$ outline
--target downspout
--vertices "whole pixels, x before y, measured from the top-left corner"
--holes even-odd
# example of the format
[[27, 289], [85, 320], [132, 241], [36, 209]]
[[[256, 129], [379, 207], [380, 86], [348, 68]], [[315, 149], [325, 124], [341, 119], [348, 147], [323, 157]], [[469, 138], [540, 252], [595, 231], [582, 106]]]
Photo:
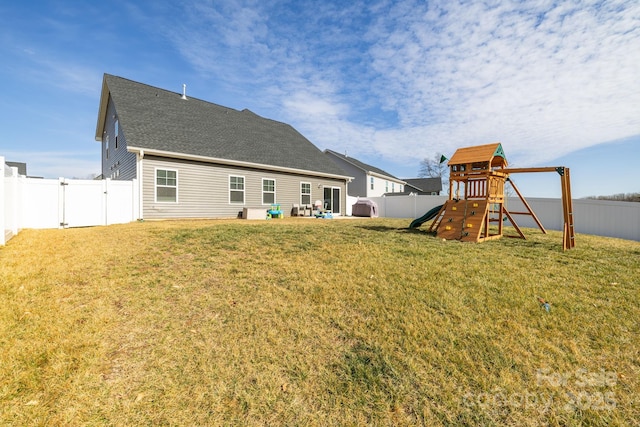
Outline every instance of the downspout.
[[143, 181], [144, 183], [143, 174], [143, 168], [144, 150], [140, 150], [137, 156], [137, 165], [138, 187], [138, 220], [144, 220], [143, 209], [144, 206], [143, 201]]

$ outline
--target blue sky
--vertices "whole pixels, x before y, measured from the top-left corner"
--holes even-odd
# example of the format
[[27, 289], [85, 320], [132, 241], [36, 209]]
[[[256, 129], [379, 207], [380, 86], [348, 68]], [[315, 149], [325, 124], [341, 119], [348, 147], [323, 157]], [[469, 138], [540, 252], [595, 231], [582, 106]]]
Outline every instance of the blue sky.
[[[416, 177], [421, 160], [438, 152], [451, 156], [456, 148], [500, 141], [512, 167], [565, 165], [571, 168], [574, 197], [640, 191], [640, 4], [637, 0], [601, 1], [384, 1], [273, 1], [269, 0], [149, 1], [62, 1], [0, 2], [0, 83], [2, 90], [0, 97], [0, 155], [9, 160], [27, 162], [31, 176], [84, 178], [100, 172], [100, 146], [94, 139], [102, 76], [106, 72], [180, 93], [185, 82], [188, 95], [237, 109], [249, 109], [265, 117], [289, 123], [321, 149], [331, 148], [383, 169], [400, 178]], [[557, 197], [560, 193], [558, 177], [530, 174], [513, 177], [526, 197]]]

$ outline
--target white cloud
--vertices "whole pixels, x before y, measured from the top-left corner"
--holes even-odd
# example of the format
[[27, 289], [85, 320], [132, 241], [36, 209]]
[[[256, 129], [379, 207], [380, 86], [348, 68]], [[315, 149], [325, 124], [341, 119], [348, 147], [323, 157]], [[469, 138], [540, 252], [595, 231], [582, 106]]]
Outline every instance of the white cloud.
[[381, 156], [395, 162], [413, 163], [438, 151], [452, 153], [457, 147], [502, 140], [508, 157], [522, 166], [547, 161], [578, 149], [640, 133], [640, 80], [637, 76], [640, 59], [640, 3], [633, 1], [558, 3], [550, 1], [514, 2], [421, 2], [408, 0], [390, 3], [382, 1], [373, 5], [324, 2], [291, 10], [278, 3], [254, 1], [199, 5], [186, 14], [187, 20], [171, 37], [184, 56], [203, 72], [248, 88], [247, 99], [253, 97], [264, 115], [291, 123], [319, 146], [348, 152], [352, 155]]

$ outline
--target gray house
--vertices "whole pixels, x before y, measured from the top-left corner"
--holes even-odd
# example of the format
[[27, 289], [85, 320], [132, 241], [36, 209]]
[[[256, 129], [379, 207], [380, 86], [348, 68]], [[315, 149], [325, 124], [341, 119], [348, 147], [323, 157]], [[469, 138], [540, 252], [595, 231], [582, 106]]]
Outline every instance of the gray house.
[[358, 197], [377, 197], [385, 194], [402, 193], [406, 182], [398, 178], [383, 170], [360, 161], [352, 157], [327, 149], [324, 153], [349, 175], [354, 177], [353, 182], [349, 184], [349, 196]]
[[425, 195], [439, 195], [442, 190], [442, 181], [441, 177], [433, 177], [429, 178], [421, 178], [405, 179], [406, 183], [405, 189], [405, 193], [413, 193]]
[[18, 175], [25, 176], [27, 176], [27, 164], [22, 162], [14, 162], [8, 161], [4, 163], [9, 167], [13, 167], [17, 168]]
[[246, 109], [240, 111], [186, 96], [184, 89], [182, 94], [165, 90], [111, 75], [104, 74], [95, 138], [102, 143], [102, 177], [117, 180], [138, 179], [142, 219], [235, 217], [245, 208], [267, 208], [277, 202], [287, 216], [294, 204], [312, 204], [319, 200], [336, 214], [345, 213], [347, 183], [351, 178], [308, 140], [288, 124], [266, 119]]

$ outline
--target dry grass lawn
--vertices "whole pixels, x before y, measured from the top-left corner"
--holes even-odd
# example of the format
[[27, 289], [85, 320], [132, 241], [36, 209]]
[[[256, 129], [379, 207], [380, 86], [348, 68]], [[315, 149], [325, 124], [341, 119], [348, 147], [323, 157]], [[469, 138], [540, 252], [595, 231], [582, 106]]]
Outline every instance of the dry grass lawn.
[[[443, 242], [422, 231], [406, 230], [410, 220], [377, 219], [321, 220], [291, 218], [280, 220], [250, 222], [241, 220], [146, 222], [115, 226], [64, 230], [25, 230], [0, 249], [0, 425], [410, 425], [617, 426], [640, 425], [640, 243], [578, 234], [576, 249], [562, 252], [560, 233], [527, 232], [528, 240], [506, 239], [478, 244]], [[548, 313], [539, 303], [538, 295], [551, 303]]]

